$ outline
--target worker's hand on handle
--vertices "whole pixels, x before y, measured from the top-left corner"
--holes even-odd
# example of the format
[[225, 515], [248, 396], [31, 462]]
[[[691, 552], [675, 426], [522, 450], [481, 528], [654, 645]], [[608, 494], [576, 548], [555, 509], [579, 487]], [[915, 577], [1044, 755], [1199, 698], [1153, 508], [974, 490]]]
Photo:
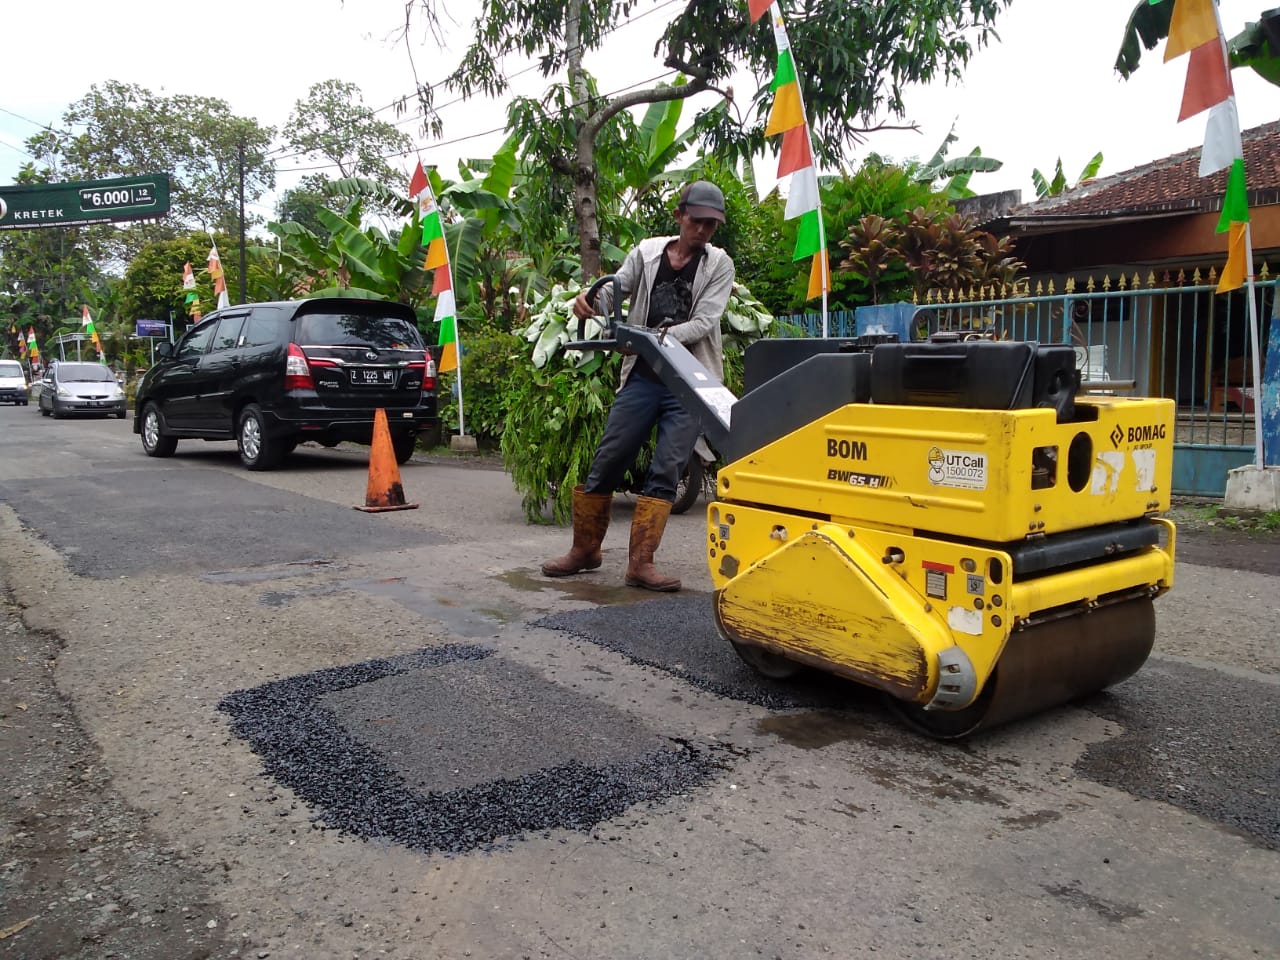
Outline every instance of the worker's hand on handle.
[[587, 300], [585, 291], [576, 296], [573, 306], [574, 314], [580, 319], [585, 320], [596, 316], [596, 310]]

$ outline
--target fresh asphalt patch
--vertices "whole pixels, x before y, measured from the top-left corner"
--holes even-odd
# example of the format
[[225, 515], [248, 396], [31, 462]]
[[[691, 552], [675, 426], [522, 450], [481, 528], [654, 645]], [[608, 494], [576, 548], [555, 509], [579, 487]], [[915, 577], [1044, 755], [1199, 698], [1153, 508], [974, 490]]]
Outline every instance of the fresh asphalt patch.
[[1112, 689], [1083, 701], [1081, 706], [1122, 726], [1120, 736], [1090, 746], [1075, 768], [1085, 777], [1141, 797], [1164, 801], [1248, 835], [1271, 849], [1280, 849], [1280, 809], [1276, 804], [1280, 783], [1280, 684], [1251, 680], [1238, 673], [1229, 674], [1167, 660], [1152, 659], [1134, 677]]
[[[57, 549], [77, 576], [106, 579], [161, 570], [180, 574], [244, 566], [248, 557], [254, 565], [302, 561], [321, 557], [390, 550], [446, 542], [442, 537], [422, 529], [399, 526], [385, 518], [280, 491], [225, 471], [201, 469], [175, 470], [140, 469], [136, 470], [103, 470], [90, 477], [58, 477], [0, 482], [0, 499], [12, 503], [22, 523]], [[102, 512], [91, 507], [105, 496], [112, 499], [112, 510]], [[364, 485], [353, 491], [353, 503], [363, 503]]]
[[631, 716], [554, 684], [529, 669], [491, 657], [492, 650], [472, 645], [447, 645], [297, 676], [229, 694], [218, 707], [232, 717], [232, 728], [261, 757], [267, 774], [291, 789], [315, 811], [317, 823], [368, 839], [390, 841], [421, 851], [459, 854], [551, 829], [586, 831], [638, 804], [663, 801], [699, 788], [724, 766], [723, 746], [698, 746], [658, 735]]
[[736, 656], [731, 645], [719, 636], [714, 623], [709, 594], [687, 594], [680, 597], [619, 606], [608, 606], [554, 615], [532, 622], [532, 626], [562, 631], [623, 655], [627, 660], [672, 674], [702, 690], [721, 696], [774, 710], [848, 708], [868, 701], [866, 689], [814, 671], [803, 671], [790, 681], [775, 681], [763, 677]]

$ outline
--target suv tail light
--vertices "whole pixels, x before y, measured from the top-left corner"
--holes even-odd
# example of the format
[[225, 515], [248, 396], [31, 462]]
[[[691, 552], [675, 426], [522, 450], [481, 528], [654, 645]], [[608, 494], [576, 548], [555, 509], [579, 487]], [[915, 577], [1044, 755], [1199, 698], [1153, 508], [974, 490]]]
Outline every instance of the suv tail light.
[[314, 384], [305, 354], [297, 344], [289, 343], [284, 384], [286, 390], [297, 389], [314, 390]]
[[408, 369], [414, 371], [422, 371], [422, 391], [434, 391], [436, 384], [436, 366], [429, 353], [424, 350], [424, 360], [419, 362], [412, 362], [408, 364]]

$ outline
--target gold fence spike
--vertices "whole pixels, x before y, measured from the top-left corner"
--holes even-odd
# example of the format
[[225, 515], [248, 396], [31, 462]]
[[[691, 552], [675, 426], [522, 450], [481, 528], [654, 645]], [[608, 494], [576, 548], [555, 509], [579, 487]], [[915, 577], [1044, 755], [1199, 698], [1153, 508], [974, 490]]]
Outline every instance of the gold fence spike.
[[1109, 274], [1103, 276], [1102, 288], [1104, 292], [1109, 292], [1111, 289], [1111, 280]]
[[1070, 294], [1075, 293], [1076, 281], [1074, 276], [1070, 276], [1066, 279], [1065, 288], [1065, 293]]
[[1202, 285], [1202, 280], [1200, 270], [1197, 266], [1192, 275], [1192, 283], [1197, 286]]
[[1267, 261], [1264, 260], [1260, 271], [1258, 275], [1259, 279], [1264, 280], [1264, 281], [1269, 279], [1270, 275]]
[[1047, 291], [1049, 296], [1055, 296], [1055, 287], [1054, 280], [1051, 278], [1049, 279]]
[[1119, 277], [1118, 284], [1118, 288], [1121, 292], [1127, 289], [1127, 279], [1122, 272]]
[[1131, 282], [1131, 289], [1135, 290], [1139, 288], [1141, 284], [1140, 277], [1136, 269]]
[[1037, 280], [1035, 288], [1035, 294], [1037, 297], [1043, 295], [1043, 284], [1041, 280]]
[[1183, 269], [1179, 269], [1176, 279], [1179, 286], [1184, 285], [1186, 281], [1185, 272]]
[[1095, 292], [1095, 282], [1093, 276], [1090, 274], [1087, 280], [1086, 287], [1086, 291], [1090, 293]]
[[1157, 283], [1157, 279], [1153, 271], [1151, 271], [1148, 278], [1147, 283], [1148, 288], [1152, 288], [1156, 287]]
[[1218, 275], [1215, 267], [1211, 266], [1209, 268], [1208, 278], [1207, 282], [1211, 285], [1216, 285]]

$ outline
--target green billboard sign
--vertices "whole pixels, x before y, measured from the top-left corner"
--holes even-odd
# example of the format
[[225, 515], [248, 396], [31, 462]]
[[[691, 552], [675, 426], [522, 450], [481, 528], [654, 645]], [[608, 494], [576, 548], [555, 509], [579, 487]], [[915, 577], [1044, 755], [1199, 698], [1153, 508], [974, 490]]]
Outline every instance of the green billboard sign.
[[168, 212], [170, 205], [169, 179], [167, 174], [151, 174], [140, 176], [104, 180], [71, 182], [52, 184], [0, 186], [0, 230], [26, 229], [59, 226], [71, 226], [156, 218]]

